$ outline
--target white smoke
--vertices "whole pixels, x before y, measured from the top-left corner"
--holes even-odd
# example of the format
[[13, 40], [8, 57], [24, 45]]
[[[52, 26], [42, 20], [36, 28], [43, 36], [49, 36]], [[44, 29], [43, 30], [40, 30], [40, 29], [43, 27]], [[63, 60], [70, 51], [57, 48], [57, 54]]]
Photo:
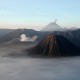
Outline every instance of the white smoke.
[[21, 38], [20, 41], [23, 42], [27, 41], [27, 38], [25, 34], [21, 34]]
[[36, 41], [37, 37], [38, 36], [29, 37], [28, 35], [28, 38], [25, 34], [21, 34], [21, 38], [20, 41], [23, 42], [32, 42]]

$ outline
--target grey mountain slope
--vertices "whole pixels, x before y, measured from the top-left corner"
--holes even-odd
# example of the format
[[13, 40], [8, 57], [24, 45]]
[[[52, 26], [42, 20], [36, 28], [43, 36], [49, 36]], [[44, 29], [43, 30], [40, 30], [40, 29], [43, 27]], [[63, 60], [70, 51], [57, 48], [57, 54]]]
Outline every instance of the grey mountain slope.
[[54, 22], [50, 22], [52, 23], [49, 23], [46, 27], [41, 30], [42, 31], [62, 31], [64, 29], [60, 27], [62, 26], [60, 26], [56, 23]]

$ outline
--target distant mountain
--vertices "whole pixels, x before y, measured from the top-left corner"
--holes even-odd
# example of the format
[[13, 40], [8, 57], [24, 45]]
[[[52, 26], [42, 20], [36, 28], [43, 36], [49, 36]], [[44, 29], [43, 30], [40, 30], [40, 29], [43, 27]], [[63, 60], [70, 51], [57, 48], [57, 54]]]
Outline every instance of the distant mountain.
[[80, 28], [74, 27], [72, 27], [68, 30], [76, 30]]
[[37, 39], [38, 43], [40, 41], [49, 34], [58, 35], [59, 35], [63, 36], [67, 39], [72, 43], [77, 46], [80, 47], [80, 29], [72, 30], [58, 31], [47, 31], [49, 32], [43, 31], [38, 31], [31, 29], [17, 29], [15, 30], [11, 30], [11, 32], [9, 32], [2, 37], [0, 39], [0, 43], [11, 42], [16, 42], [20, 40], [22, 34], [25, 34], [27, 36], [32, 37], [36, 35], [38, 37]]
[[48, 32], [51, 31], [61, 31], [72, 30], [76, 30], [80, 28], [75, 27], [67, 28], [65, 27], [63, 28], [55, 22], [52, 22], [50, 23], [40, 31], [45, 31], [43, 32], [48, 31]]
[[0, 29], [0, 37], [2, 37], [7, 34], [13, 31], [13, 29]]
[[59, 35], [63, 36], [67, 39], [72, 43], [77, 46], [80, 47], [80, 29], [76, 29], [78, 30], [73, 30], [61, 31], [56, 31], [52, 33], [55, 35]]
[[2, 42], [5, 43], [3, 42], [8, 42], [12, 40], [12, 41], [16, 42], [14, 40], [18, 39], [19, 41], [22, 34], [24, 34], [29, 37], [32, 37], [36, 35], [38, 37], [37, 40], [42, 40], [42, 39], [46, 34], [47, 36], [47, 32], [42, 32], [31, 29], [17, 29], [5, 35], [1, 38], [0, 39], [1, 44]]
[[70, 42], [68, 41], [70, 40], [68, 40], [64, 37], [63, 36], [50, 34], [51, 35], [49, 35], [45, 38], [37, 45], [31, 49], [29, 50], [29, 54], [27, 55], [37, 56], [35, 55], [42, 56], [46, 56], [55, 57], [68, 56], [75, 56], [80, 55], [80, 48], [78, 47], [77, 47]]
[[60, 27], [62, 26], [59, 26], [56, 22], [52, 22], [50, 23], [46, 26], [46, 27], [41, 30], [42, 31], [62, 31], [64, 29]]

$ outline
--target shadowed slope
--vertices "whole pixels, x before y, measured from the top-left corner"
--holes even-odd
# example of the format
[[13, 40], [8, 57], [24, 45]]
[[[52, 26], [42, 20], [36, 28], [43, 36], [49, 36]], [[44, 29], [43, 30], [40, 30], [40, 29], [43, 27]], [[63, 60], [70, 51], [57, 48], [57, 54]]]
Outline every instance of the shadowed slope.
[[59, 46], [59, 51], [62, 57], [63, 56], [71, 56], [80, 55], [80, 48], [74, 45], [65, 38], [62, 36], [58, 36], [57, 34], [56, 39]]
[[72, 44], [73, 43], [70, 43], [67, 39], [62, 36], [58, 35], [49, 35], [44, 39], [40, 42], [40, 43], [30, 50], [29, 56], [30, 55], [36, 55], [49, 56], [73, 56], [80, 55], [80, 49]]

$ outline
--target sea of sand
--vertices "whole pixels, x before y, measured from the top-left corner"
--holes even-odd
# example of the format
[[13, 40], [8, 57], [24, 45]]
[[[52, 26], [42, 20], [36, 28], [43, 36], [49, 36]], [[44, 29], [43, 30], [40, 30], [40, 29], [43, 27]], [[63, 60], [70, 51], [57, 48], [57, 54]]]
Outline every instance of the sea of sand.
[[5, 46], [0, 46], [0, 80], [80, 80], [80, 58], [79, 56], [75, 57], [67, 57], [63, 58], [65, 57], [59, 58], [32, 58], [25, 56], [18, 56], [18, 55], [13, 57], [9, 56], [6, 55], [11, 54], [19, 54], [23, 53], [23, 50], [30, 48], [35, 45], [26, 45], [28, 46], [24, 45], [26, 46], [22, 45], [7, 45]]

